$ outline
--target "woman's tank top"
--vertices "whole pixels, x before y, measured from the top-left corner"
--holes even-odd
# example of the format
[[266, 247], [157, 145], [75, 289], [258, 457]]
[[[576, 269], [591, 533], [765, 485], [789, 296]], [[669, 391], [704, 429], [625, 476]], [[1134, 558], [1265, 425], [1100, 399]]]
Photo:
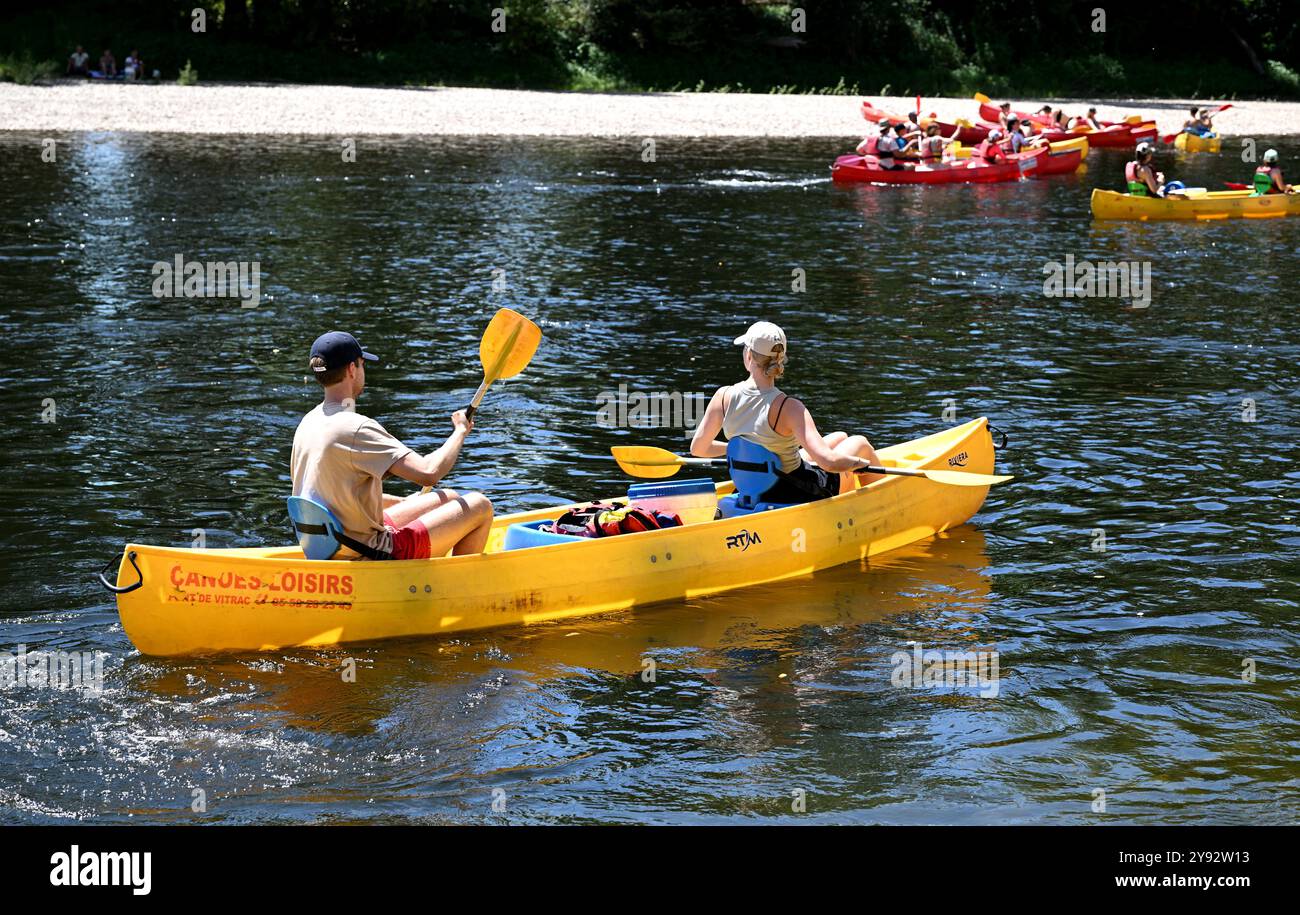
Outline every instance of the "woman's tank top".
[[762, 392], [750, 380], [733, 386], [726, 397], [727, 403], [723, 418], [723, 431], [727, 439], [742, 437], [771, 451], [780, 458], [782, 472], [789, 473], [797, 469], [801, 464], [798, 441], [794, 436], [782, 435], [775, 431], [769, 423], [769, 412], [774, 401], [783, 394], [774, 386]]

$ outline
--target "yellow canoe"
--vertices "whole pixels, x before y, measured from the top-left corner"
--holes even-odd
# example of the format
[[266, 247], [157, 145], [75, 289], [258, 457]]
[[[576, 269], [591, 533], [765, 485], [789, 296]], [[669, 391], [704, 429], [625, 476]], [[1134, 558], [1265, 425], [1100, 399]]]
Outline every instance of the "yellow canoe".
[[[988, 488], [944, 485], [920, 478], [891, 476], [830, 499], [736, 518], [701, 522], [669, 529], [506, 551], [501, 548], [508, 525], [557, 517], [567, 505], [497, 518], [484, 554], [408, 561], [311, 561], [297, 547], [192, 549], [127, 544], [118, 567], [117, 588], [140, 585], [116, 597], [124, 632], [144, 655], [189, 655], [228, 651], [251, 651], [458, 632], [612, 612], [650, 603], [683, 599], [794, 578], [904, 546], [966, 522], [983, 504]], [[993, 472], [995, 452], [985, 418], [878, 451], [884, 466]], [[734, 491], [728, 482], [717, 485], [719, 496]]]
[[1175, 199], [1148, 197], [1136, 197], [1110, 190], [1094, 189], [1091, 196], [1091, 209], [1095, 219], [1150, 220], [1194, 220], [1203, 221], [1233, 218], [1277, 218], [1300, 215], [1300, 194], [1253, 196], [1251, 192], [1243, 190], [1214, 191], [1186, 199]]
[[1184, 132], [1180, 132], [1176, 137], [1174, 144], [1176, 149], [1186, 152], [1200, 152], [1219, 153], [1221, 148], [1221, 137], [1205, 138]]

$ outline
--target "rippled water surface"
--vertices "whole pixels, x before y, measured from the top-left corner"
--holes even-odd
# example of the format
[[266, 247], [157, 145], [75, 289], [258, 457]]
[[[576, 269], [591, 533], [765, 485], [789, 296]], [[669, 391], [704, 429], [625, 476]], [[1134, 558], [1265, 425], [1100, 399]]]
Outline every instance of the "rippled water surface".
[[[825, 141], [658, 141], [656, 162], [642, 162], [640, 142], [364, 139], [346, 164], [337, 141], [65, 135], [46, 164], [37, 135], [0, 134], [0, 327], [4, 334], [6, 484], [0, 498], [0, 647], [107, 652], [105, 692], [0, 689], [0, 822], [425, 822], [1284, 823], [1300, 813], [1300, 525], [1299, 220], [1148, 225], [1092, 223], [1086, 199], [1093, 185], [1118, 187], [1124, 155], [1095, 150], [1087, 174], [1012, 185], [928, 188], [833, 187], [825, 166], [841, 148]], [[526, 374], [494, 390], [450, 484], [487, 491], [503, 512], [618, 492], [625, 482], [607, 457], [611, 443], [685, 444], [680, 431], [597, 428], [594, 415], [603, 390], [707, 391], [740, 378], [732, 338], [755, 318], [777, 320], [793, 341], [786, 388], [810, 404], [822, 427], [863, 431], [879, 446], [985, 414], [1012, 434], [998, 461], [1017, 481], [994, 490], [973, 523], [870, 562], [779, 585], [563, 624], [325, 650], [181, 661], [140, 657], [121, 630], [113, 602], [90, 576], [128, 540], [187, 546], [199, 527], [212, 547], [283, 543], [291, 432], [317, 393], [302, 377], [308, 343], [323, 328], [349, 328], [382, 357], [362, 406], [415, 448], [433, 448], [478, 382], [477, 338], [490, 312], [504, 304], [536, 317], [546, 340]], [[934, 648], [996, 647], [1000, 658], [999, 694], [891, 686], [891, 657], [912, 639]], [[150, 265], [175, 258], [260, 261], [263, 303], [154, 299]], [[1045, 299], [1042, 267], [1063, 258], [1150, 261], [1155, 287], [1149, 308], [1114, 299]], [[1170, 175], [1208, 187], [1249, 174], [1233, 157], [1161, 155]], [[359, 662], [355, 685], [338, 676], [345, 657]], [[1294, 141], [1277, 140], [1285, 162], [1300, 157]], [[658, 663], [656, 683], [642, 681], [643, 659]], [[196, 788], [207, 792], [207, 813], [190, 809]]]

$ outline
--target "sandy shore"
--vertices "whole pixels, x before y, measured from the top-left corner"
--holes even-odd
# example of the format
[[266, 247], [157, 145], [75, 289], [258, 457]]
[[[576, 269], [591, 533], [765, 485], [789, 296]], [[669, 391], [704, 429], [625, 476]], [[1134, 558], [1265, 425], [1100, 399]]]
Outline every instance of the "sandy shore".
[[[61, 82], [52, 86], [24, 87], [0, 82], [0, 130], [169, 132], [178, 133], [367, 135], [382, 134], [569, 136], [685, 136], [856, 137], [865, 133], [857, 97], [688, 93], [640, 94], [559, 93], [459, 88], [412, 89], [282, 85], [204, 85], [194, 86]], [[1300, 103], [1243, 102], [1218, 120], [1223, 133], [1232, 136], [1300, 134]], [[1134, 112], [1156, 117], [1161, 133], [1177, 131], [1192, 101], [1146, 99], [1138, 101], [1114, 100], [1097, 104], [1102, 119], [1117, 119]], [[976, 103], [969, 99], [926, 98], [922, 109], [945, 120], [977, 117]], [[916, 99], [873, 97], [871, 101], [887, 111], [907, 112]], [[1087, 102], [1064, 102], [1067, 113], [1084, 112]]]

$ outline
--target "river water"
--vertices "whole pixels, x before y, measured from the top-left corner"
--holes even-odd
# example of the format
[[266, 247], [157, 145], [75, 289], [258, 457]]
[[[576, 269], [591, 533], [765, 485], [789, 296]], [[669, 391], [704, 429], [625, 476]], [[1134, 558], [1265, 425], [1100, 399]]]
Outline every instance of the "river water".
[[[58, 137], [56, 162], [41, 161], [41, 136], [0, 133], [0, 283], [7, 483], [0, 497], [0, 649], [104, 652], [103, 691], [0, 688], [0, 822], [1288, 823], [1300, 813], [1300, 504], [1299, 220], [1197, 224], [1094, 224], [1087, 209], [1092, 186], [1119, 187], [1124, 154], [1094, 150], [1086, 174], [1008, 185], [902, 188], [832, 186], [826, 166], [849, 142], [660, 140], [649, 162], [640, 141], [364, 138], [348, 163], [337, 140], [77, 134]], [[607, 456], [612, 443], [686, 444], [682, 429], [604, 428], [595, 411], [611, 390], [708, 393], [741, 377], [732, 338], [754, 319], [777, 320], [790, 335], [792, 360], [784, 387], [809, 404], [822, 429], [845, 428], [887, 445], [985, 414], [1011, 435], [999, 465], [1018, 479], [994, 490], [973, 522], [922, 544], [802, 581], [560, 624], [335, 649], [167, 661], [137, 654], [92, 573], [128, 541], [227, 547], [284, 543], [291, 432], [317, 394], [303, 376], [309, 342], [325, 328], [349, 329], [381, 357], [361, 407], [414, 447], [431, 450], [478, 382], [477, 335], [502, 304], [535, 317], [546, 339], [524, 376], [493, 389], [450, 485], [487, 491], [501, 513], [618, 492], [625, 483]], [[934, 649], [995, 648], [1001, 663], [997, 692], [891, 686], [892, 657], [912, 640]], [[258, 262], [261, 300], [155, 298], [151, 266], [175, 259]], [[1043, 265], [1067, 258], [1150, 263], [1151, 300], [1045, 297]], [[1249, 175], [1234, 157], [1160, 155], [1169, 176], [1211, 187]], [[1297, 161], [1294, 139], [1259, 140]], [[358, 660], [357, 683], [341, 682], [339, 663]], [[645, 657], [660, 667], [654, 683], [641, 679]]]

